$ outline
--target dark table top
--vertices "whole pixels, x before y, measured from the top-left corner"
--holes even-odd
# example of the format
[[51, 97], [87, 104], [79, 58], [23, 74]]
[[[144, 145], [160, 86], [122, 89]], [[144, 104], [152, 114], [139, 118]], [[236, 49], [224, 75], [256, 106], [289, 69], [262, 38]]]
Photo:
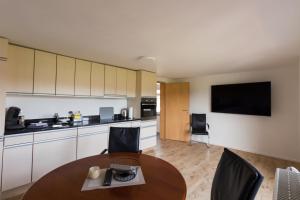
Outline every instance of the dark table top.
[[106, 120], [94, 120], [86, 122], [79, 122], [71, 124], [67, 125], [69, 126], [57, 127], [52, 127], [51, 123], [48, 127], [42, 128], [29, 128], [27, 127], [23, 129], [13, 130], [5, 130], [4, 136], [5, 135], [9, 135], [27, 133], [34, 132], [47, 131], [64, 129], [73, 128], [83, 127], [88, 126], [92, 126], [109, 124], [114, 123], [128, 122], [140, 120], [142, 119], [126, 119], [120, 120], [108, 119]]
[[[147, 155], [135, 153], [116, 153], [114, 154], [98, 155], [78, 160], [65, 165], [54, 170], [43, 177], [35, 183], [33, 185], [24, 196], [22, 200], [80, 200], [139, 200], [143, 199], [144, 200], [185, 200], [187, 190], [185, 180], [178, 170], [171, 164], [161, 159]], [[146, 184], [142, 185], [131, 186], [107, 189], [99, 189], [88, 191], [80, 191], [87, 176], [88, 171], [91, 166], [100, 166], [100, 168], [108, 168], [111, 163], [127, 164], [132, 165], [140, 165], [146, 182]]]

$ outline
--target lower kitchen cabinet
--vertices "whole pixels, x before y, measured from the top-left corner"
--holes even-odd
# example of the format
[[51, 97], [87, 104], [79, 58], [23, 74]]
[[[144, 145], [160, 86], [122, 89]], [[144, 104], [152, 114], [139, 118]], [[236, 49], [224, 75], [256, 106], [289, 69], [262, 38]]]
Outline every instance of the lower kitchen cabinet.
[[156, 120], [151, 120], [147, 121], [143, 121], [141, 122], [140, 135], [140, 149], [142, 150], [156, 146], [157, 142], [157, 124]]
[[80, 135], [78, 136], [77, 155], [77, 159], [79, 159], [91, 156], [98, 155], [105, 149], [108, 147], [108, 132], [106, 133], [93, 133], [84, 135]]
[[18, 145], [13, 145], [6, 147], [4, 147], [3, 158], [2, 184], [2, 191], [4, 191], [17, 187], [27, 184], [31, 182], [32, 157], [32, 151], [33, 145], [31, 144], [20, 144]]
[[140, 142], [140, 149], [142, 150], [156, 146], [157, 142], [157, 137], [155, 136], [151, 136], [153, 137], [145, 138], [141, 139]]
[[34, 144], [33, 157], [33, 175], [32, 177], [33, 181], [36, 181], [43, 176], [54, 169], [72, 161], [76, 160], [76, 136], [71, 138], [59, 139], [51, 141], [45, 141], [39, 142]]

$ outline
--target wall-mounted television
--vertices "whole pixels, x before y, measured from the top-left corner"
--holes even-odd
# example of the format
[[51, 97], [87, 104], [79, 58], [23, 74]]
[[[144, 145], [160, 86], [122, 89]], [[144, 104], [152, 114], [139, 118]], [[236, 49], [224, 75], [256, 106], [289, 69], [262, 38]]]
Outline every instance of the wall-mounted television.
[[237, 84], [215, 85], [211, 85], [211, 112], [226, 113], [241, 114], [252, 115], [271, 116], [271, 82], [263, 82], [245, 83]]

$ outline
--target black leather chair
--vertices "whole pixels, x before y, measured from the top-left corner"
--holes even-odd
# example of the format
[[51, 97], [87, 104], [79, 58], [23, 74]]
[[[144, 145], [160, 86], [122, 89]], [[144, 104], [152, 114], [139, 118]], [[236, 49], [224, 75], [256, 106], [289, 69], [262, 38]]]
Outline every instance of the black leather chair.
[[246, 161], [237, 155], [225, 148], [220, 161], [217, 168], [213, 181], [211, 193], [211, 200], [252, 200], [254, 199], [263, 180], [263, 176], [259, 172], [259, 171]]
[[208, 137], [207, 143], [206, 144], [208, 148], [209, 146], [209, 138], [210, 140], [209, 131], [209, 125], [206, 121], [206, 114], [198, 114], [192, 113], [191, 118], [191, 134], [192, 134], [190, 138], [190, 144], [192, 144], [192, 135], [203, 135]]
[[101, 154], [103, 154], [107, 151], [109, 152], [107, 153], [122, 152], [128, 152], [139, 153], [143, 152], [139, 150], [140, 130], [139, 126], [135, 128], [119, 127], [110, 127], [109, 141], [108, 148], [109, 149], [104, 149]]

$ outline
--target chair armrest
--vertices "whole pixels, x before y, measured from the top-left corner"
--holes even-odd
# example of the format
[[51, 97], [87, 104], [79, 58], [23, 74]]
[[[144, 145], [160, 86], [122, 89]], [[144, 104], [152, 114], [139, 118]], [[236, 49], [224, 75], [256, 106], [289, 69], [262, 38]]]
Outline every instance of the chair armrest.
[[105, 154], [107, 151], [107, 149], [105, 149], [99, 154], [101, 155]]
[[208, 131], [210, 129], [210, 125], [207, 123], [206, 123]]
[[142, 149], [141, 151], [140, 149], [138, 153], [142, 154]]

